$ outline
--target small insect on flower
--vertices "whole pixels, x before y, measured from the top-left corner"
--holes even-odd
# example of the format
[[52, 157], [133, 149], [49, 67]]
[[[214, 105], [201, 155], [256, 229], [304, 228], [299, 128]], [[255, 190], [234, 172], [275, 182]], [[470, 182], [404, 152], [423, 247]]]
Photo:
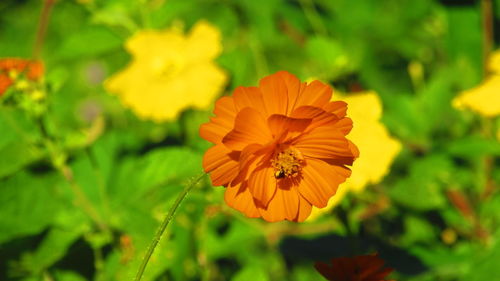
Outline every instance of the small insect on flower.
[[237, 87], [232, 97], [223, 97], [217, 101], [214, 110], [215, 116], [200, 128], [201, 137], [215, 144], [205, 154], [203, 160], [204, 171], [209, 172], [213, 185], [226, 186], [225, 199], [228, 205], [250, 217], [261, 217], [265, 220], [272, 222], [285, 220], [302, 222], [310, 215], [312, 207], [324, 208], [331, 197], [335, 195], [338, 185], [346, 180], [352, 173], [348, 167], [359, 155], [358, 148], [345, 137], [352, 128], [352, 120], [346, 117], [347, 103], [339, 101], [330, 101], [332, 90], [329, 86], [318, 81], [307, 84], [299, 81], [297, 77], [284, 70], [261, 79], [259, 87]]
[[319, 273], [329, 281], [390, 281], [385, 277], [390, 274], [393, 270], [392, 268], [384, 268], [384, 261], [378, 257], [378, 254], [372, 254], [370, 255], [364, 255], [352, 257], [347, 257], [335, 258], [331, 260], [330, 264], [319, 262], [315, 263], [315, 267]]

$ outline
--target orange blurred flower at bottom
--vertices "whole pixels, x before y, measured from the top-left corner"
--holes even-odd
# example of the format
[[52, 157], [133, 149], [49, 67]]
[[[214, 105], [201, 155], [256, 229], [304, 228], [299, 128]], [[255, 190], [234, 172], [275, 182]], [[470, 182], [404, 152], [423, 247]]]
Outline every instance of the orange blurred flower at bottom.
[[300, 82], [298, 78], [285, 71], [281, 71], [260, 80], [259, 87], [237, 87], [232, 97], [223, 97], [217, 101], [214, 111], [215, 115], [210, 122], [202, 125], [200, 129], [201, 137], [215, 144], [204, 154], [203, 165], [205, 172], [209, 172], [213, 185], [221, 185], [226, 187], [225, 200], [228, 205], [250, 217], [261, 217], [265, 220], [271, 222], [286, 220], [302, 222], [310, 215], [312, 207], [324, 208], [331, 197], [335, 195], [339, 184], [343, 182], [351, 175], [349, 167], [359, 155], [358, 148], [345, 137], [352, 128], [352, 120], [346, 117], [347, 103], [340, 101], [331, 102], [332, 88], [316, 80], [308, 84]]
[[0, 58], [0, 95], [1, 97], [14, 82], [15, 82], [19, 75], [24, 74], [30, 81], [35, 81], [41, 78], [43, 74], [44, 70], [43, 64], [39, 61], [35, 61], [31, 60], [16, 58]]
[[347, 257], [333, 258], [329, 264], [318, 262], [315, 264], [315, 268], [329, 281], [380, 281], [389, 280], [384, 278], [394, 270], [391, 268], [384, 268], [384, 261], [378, 257], [378, 254], [372, 254], [370, 255], [364, 255], [352, 257]]

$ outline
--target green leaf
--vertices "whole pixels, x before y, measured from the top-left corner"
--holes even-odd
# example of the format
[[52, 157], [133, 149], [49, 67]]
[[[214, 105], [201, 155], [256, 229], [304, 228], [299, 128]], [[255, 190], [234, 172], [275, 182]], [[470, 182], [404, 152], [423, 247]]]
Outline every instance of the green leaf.
[[39, 147], [35, 146], [34, 143], [38, 140], [39, 136], [36, 128], [23, 112], [15, 110], [11, 110], [6, 108], [0, 108], [0, 130], [1, 134], [0, 141], [0, 179], [20, 170], [25, 166], [43, 158], [45, 156], [45, 152]]
[[181, 120], [184, 126], [185, 130], [186, 145], [187, 145], [196, 149], [199, 151], [205, 151], [213, 145], [200, 137], [199, 130], [200, 126], [205, 123], [209, 122], [209, 118], [212, 114], [207, 111], [189, 110], [184, 113]]
[[87, 281], [85, 278], [80, 275], [76, 273], [71, 271], [67, 271], [57, 270], [55, 274], [54, 275], [54, 280], [61, 281]]
[[471, 259], [474, 254], [474, 247], [467, 243], [456, 245], [453, 249], [437, 243], [435, 243], [427, 247], [419, 245], [409, 248], [409, 251], [416, 256], [426, 265], [445, 280], [454, 280], [458, 277], [462, 276], [467, 269], [467, 264]]
[[216, 230], [224, 221], [212, 220], [210, 231], [206, 232], [201, 242], [203, 251], [210, 260], [235, 255], [243, 259], [251, 258], [255, 249], [252, 249], [253, 245], [261, 241], [262, 237], [260, 232], [250, 226], [239, 221], [234, 221], [230, 223], [229, 228], [225, 234], [221, 235]]
[[131, 17], [129, 12], [127, 11], [126, 6], [122, 5], [107, 5], [106, 7], [95, 12], [92, 16], [91, 20], [93, 23], [111, 26], [123, 27], [126, 31], [132, 32], [138, 29], [137, 25]]
[[122, 41], [119, 37], [103, 27], [93, 26], [88, 26], [69, 36], [64, 40], [59, 48], [56, 52], [59, 58], [70, 59], [94, 56], [119, 49], [122, 45]]
[[481, 20], [480, 10], [475, 4], [461, 8], [451, 7], [446, 10], [446, 14], [449, 28], [445, 41], [448, 53], [456, 62], [456, 67], [460, 74], [460, 79], [458, 81], [463, 88], [469, 88], [473, 86], [481, 80], [482, 53]]
[[396, 135], [415, 143], [422, 145], [427, 145], [426, 135], [430, 126], [422, 116], [421, 110], [413, 97], [405, 95], [395, 95], [388, 99], [384, 99], [384, 106], [386, 106], [386, 110], [384, 112], [383, 121]]
[[422, 159], [418, 159], [412, 163], [409, 176], [398, 181], [393, 188], [388, 191], [394, 201], [414, 209], [424, 211], [444, 207], [447, 202], [441, 189], [445, 188], [453, 176], [453, 165], [450, 159], [443, 155], [431, 155]]
[[60, 178], [54, 175], [34, 177], [25, 172], [21, 172], [13, 176], [0, 182], [0, 243], [24, 235], [32, 235], [42, 231], [53, 222], [61, 207], [55, 187], [60, 183]]
[[[498, 276], [498, 267], [500, 259], [500, 244], [497, 239], [495, 245], [488, 249], [482, 249], [476, 252], [477, 258], [470, 263], [469, 271], [462, 276], [464, 277], [459, 280], [468, 281], [476, 281], [489, 280], [494, 276]], [[498, 239], [498, 234], [496, 238]]]
[[154, 150], [141, 157], [132, 157], [123, 160], [110, 187], [110, 195], [116, 200], [123, 202], [134, 200], [134, 198], [139, 198], [146, 192], [153, 190], [164, 185], [175, 183], [181, 183], [194, 176], [199, 174], [202, 170], [201, 163], [201, 154], [184, 147], [168, 147]]
[[309, 39], [306, 44], [307, 55], [314, 60], [318, 66], [318, 70], [312, 75], [320, 75], [318, 78], [329, 80], [333, 79], [346, 72], [350, 67], [350, 59], [339, 41], [327, 37], [317, 36]]
[[409, 245], [413, 244], [417, 242], [431, 242], [437, 237], [435, 229], [433, 225], [426, 220], [421, 218], [417, 216], [406, 216], [404, 219], [405, 230], [404, 234], [402, 238], [402, 245]]
[[270, 280], [265, 270], [261, 267], [254, 265], [250, 265], [245, 267], [241, 270], [232, 278], [231, 277], [231, 281], [246, 281], [250, 280], [259, 281], [268, 281]]
[[0, 159], [0, 179], [6, 176], [14, 173], [18, 171], [22, 168], [34, 162], [43, 158], [47, 154], [42, 150], [32, 145], [25, 143], [21, 141], [17, 141], [8, 144], [4, 146], [0, 147], [0, 155], [2, 155]]
[[316, 270], [313, 266], [313, 263], [310, 263], [304, 266], [300, 266], [298, 265], [294, 266], [293, 271], [291, 275], [293, 281], [313, 281], [324, 280], [322, 279], [322, 275], [318, 272]]
[[500, 144], [497, 140], [491, 139], [487, 139], [480, 136], [468, 136], [461, 139], [457, 139], [453, 140], [446, 145], [446, 149], [451, 155], [465, 157], [480, 157], [489, 155], [494, 156], [500, 156]]
[[42, 242], [37, 248], [35, 252], [24, 255], [21, 262], [23, 268], [36, 275], [41, 273], [63, 257], [66, 253], [68, 249], [88, 228], [85, 224], [81, 224], [73, 228], [66, 228], [56, 227], [51, 229]]

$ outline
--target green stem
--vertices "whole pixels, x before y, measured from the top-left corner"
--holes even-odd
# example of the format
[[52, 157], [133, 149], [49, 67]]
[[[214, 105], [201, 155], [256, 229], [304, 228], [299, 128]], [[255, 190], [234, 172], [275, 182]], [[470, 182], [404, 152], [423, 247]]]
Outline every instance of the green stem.
[[38, 125], [43, 141], [43, 143], [47, 150], [52, 161], [52, 164], [57, 171], [61, 174], [68, 184], [76, 198], [76, 204], [94, 221], [101, 231], [105, 233], [111, 233], [107, 225], [79, 185], [74, 178], [72, 168], [67, 164], [66, 154], [61, 147], [56, 138], [52, 137], [49, 133], [42, 118], [43, 117], [36, 117], [35, 121]]
[[[492, 0], [481, 0], [482, 29], [483, 57], [483, 78], [488, 77], [488, 68], [489, 58], [494, 46], [494, 20]], [[484, 163], [485, 181], [485, 188], [482, 194], [482, 199], [485, 200], [493, 193], [496, 187], [492, 178], [492, 173], [494, 162], [491, 156], [486, 155], [483, 159]], [[495, 137], [492, 135], [493, 129], [493, 120], [489, 118], [485, 118], [483, 122], [481, 123], [482, 133], [485, 137], [490, 138]]]
[[254, 58], [255, 65], [257, 74], [258, 74], [258, 77], [263, 77], [263, 76], [268, 74], [270, 72], [269, 71], [266, 59], [264, 55], [263, 54], [262, 49], [259, 41], [257, 40], [250, 40], [249, 43], [249, 47], [251, 51]]
[[205, 172], [196, 179], [185, 187], [183, 191], [181, 192], [163, 220], [156, 233], [153, 240], [149, 246], [145, 255], [141, 263], [135, 278], [134, 280], [137, 281], [141, 280], [142, 276], [149, 261], [165, 230], [174, 216], [177, 209], [186, 196], [189, 192], [205, 175]]
[[96, 158], [90, 148], [91, 147], [87, 147], [86, 146], [85, 151], [90, 161], [92, 168], [94, 174], [97, 182], [97, 185], [101, 202], [101, 207], [102, 207], [104, 211], [106, 216], [110, 217], [111, 212], [112, 213], [111, 209], [109, 205], [109, 198], [108, 198], [106, 190], [107, 190], [107, 185], [103, 174], [101, 170], [98, 162]]
[[314, 2], [310, 0], [299, 0], [300, 5], [307, 19], [310, 23], [316, 35], [322, 35], [326, 36], [327, 34], [327, 30], [322, 21], [321, 17], [316, 9], [314, 5]]

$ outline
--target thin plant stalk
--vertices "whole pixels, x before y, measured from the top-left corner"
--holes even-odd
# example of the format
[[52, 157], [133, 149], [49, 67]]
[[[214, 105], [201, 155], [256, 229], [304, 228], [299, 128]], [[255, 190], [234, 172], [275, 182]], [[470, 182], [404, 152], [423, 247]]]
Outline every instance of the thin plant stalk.
[[484, 69], [483, 75], [486, 76], [488, 71], [488, 59], [492, 50], [493, 50], [494, 40], [493, 14], [492, 0], [481, 0], [482, 29], [482, 43], [483, 49], [482, 47], [483, 55], [483, 71]]
[[33, 58], [37, 60], [40, 56], [46, 32], [49, 22], [51, 11], [56, 0], [45, 0], [43, 6], [41, 14], [39, 21], [38, 26], [35, 42], [33, 50]]
[[155, 249], [162, 237], [162, 236], [170, 222], [174, 216], [177, 209], [182, 202], [190, 191], [205, 175], [205, 172], [185, 187], [183, 191], [179, 195], [169, 210], [158, 229], [152, 241], [149, 246], [137, 272], [136, 276], [134, 280], [137, 281], [141, 280], [147, 265]]
[[[483, 78], [485, 79], [488, 75], [488, 62], [494, 47], [494, 20], [492, 0], [481, 0], [482, 35], [483, 69]], [[488, 199], [494, 192], [496, 188], [495, 184], [492, 178], [492, 173], [494, 162], [491, 156], [485, 156], [484, 159], [485, 183], [485, 187], [481, 195], [481, 199], [484, 200]], [[493, 120], [486, 118], [481, 123], [482, 134], [488, 138], [493, 138]]]

